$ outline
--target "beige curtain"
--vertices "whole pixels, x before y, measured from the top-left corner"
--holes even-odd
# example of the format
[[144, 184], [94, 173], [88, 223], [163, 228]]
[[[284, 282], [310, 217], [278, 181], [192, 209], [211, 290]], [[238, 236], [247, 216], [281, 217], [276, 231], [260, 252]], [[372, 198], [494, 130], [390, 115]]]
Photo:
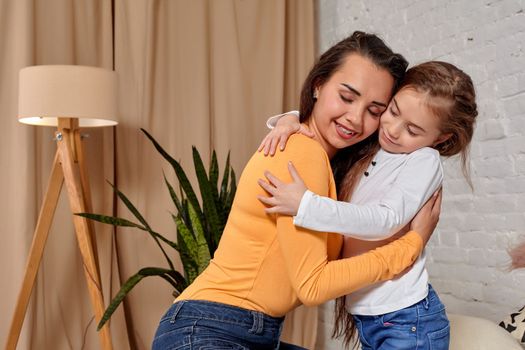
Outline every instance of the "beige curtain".
[[[48, 64], [79, 64], [113, 68], [118, 72], [120, 123], [115, 129], [91, 130], [85, 144], [95, 211], [111, 214], [114, 209], [113, 194], [105, 179], [114, 182], [136, 204], [155, 229], [174, 239], [175, 231], [169, 212], [174, 211], [162, 179], [163, 170], [170, 179], [174, 179], [171, 169], [161, 159], [138, 128], [146, 128], [192, 174], [191, 145], [195, 145], [206, 162], [212, 149], [217, 150], [221, 166], [229, 150], [238, 175], [265, 133], [264, 122], [268, 116], [296, 106], [301, 83], [313, 61], [313, 0], [179, 0], [93, 0], [0, 0], [1, 49], [0, 118], [4, 132], [0, 154], [2, 170], [0, 213], [2, 217], [1, 271], [6, 278], [1, 288], [4, 316], [0, 320], [0, 339], [5, 339], [24, 270], [27, 256], [55, 149], [52, 129], [23, 126], [16, 121], [17, 70], [27, 65]], [[66, 198], [62, 198], [58, 207], [19, 343], [19, 349], [99, 349], [99, 344]], [[111, 322], [114, 348], [149, 349], [159, 318], [173, 300], [170, 286], [161, 279], [145, 280], [134, 289]], [[149, 237], [140, 231], [120, 230], [115, 235], [109, 227], [96, 226], [98, 247], [105, 301], [115, 294], [123, 280], [144, 266], [165, 266], [162, 256]], [[315, 309], [305, 309], [302, 316], [290, 315], [285, 332], [286, 339], [313, 349], [317, 317]], [[131, 217], [122, 204], [115, 204], [118, 215]]]
[[[0, 84], [0, 121], [6, 137], [2, 139], [1, 156], [2, 174], [1, 189], [2, 197], [0, 214], [2, 223], [1, 266], [3, 277], [1, 307], [3, 315], [0, 319], [0, 339], [5, 341], [25, 268], [25, 263], [56, 148], [52, 128], [24, 126], [16, 122], [17, 104], [18, 70], [24, 66], [48, 64], [76, 64], [112, 68], [111, 1], [86, 1], [54, 0], [50, 1], [4, 0], [0, 2], [1, 47], [0, 66], [2, 80]], [[68, 203], [63, 191], [48, 240], [19, 343], [19, 349], [94, 349], [99, 347], [90, 304]], [[113, 179], [113, 151], [112, 134], [110, 130], [89, 130], [90, 137], [86, 139], [87, 163], [96, 165], [88, 169], [92, 185], [94, 210], [111, 211], [112, 192], [104, 185], [104, 179]], [[99, 254], [105, 296], [108, 300], [116, 289], [110, 291], [112, 271], [112, 237], [110, 227], [97, 227]], [[118, 314], [115, 320], [115, 335], [119, 334], [119, 329], [125, 329], [122, 322], [119, 328]], [[123, 343], [115, 340], [116, 347]]]

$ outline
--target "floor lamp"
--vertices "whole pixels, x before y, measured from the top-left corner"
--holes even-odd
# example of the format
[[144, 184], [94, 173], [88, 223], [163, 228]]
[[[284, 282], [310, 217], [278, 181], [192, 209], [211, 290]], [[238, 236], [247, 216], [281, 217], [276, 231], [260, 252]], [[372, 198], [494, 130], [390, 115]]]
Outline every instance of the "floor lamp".
[[[21, 69], [19, 77], [19, 121], [28, 124], [58, 127], [55, 136], [57, 148], [48, 185], [39, 216], [28, 258], [23, 281], [9, 331], [6, 350], [16, 349], [28, 304], [62, 187], [65, 182], [71, 213], [84, 212], [91, 212], [91, 198], [84, 157], [80, 128], [109, 126], [116, 125], [117, 108], [116, 103], [116, 72], [100, 68], [82, 66], [51, 65], [28, 67]], [[93, 225], [84, 218], [73, 215], [74, 227], [82, 258], [90, 299], [97, 324], [105, 311]], [[98, 332], [102, 349], [113, 349], [108, 323]]]

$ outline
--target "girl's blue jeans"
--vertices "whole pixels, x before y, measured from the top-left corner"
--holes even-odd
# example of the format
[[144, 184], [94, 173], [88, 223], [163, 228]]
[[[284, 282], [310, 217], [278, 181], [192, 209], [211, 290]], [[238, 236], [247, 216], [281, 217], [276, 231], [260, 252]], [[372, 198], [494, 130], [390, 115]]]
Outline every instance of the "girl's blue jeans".
[[260, 312], [240, 308], [224, 304], [206, 301], [192, 300], [185, 300], [173, 304], [160, 321], [152, 346], [152, 350], [219, 350], [223, 349], [238, 350], [265, 350], [304, 349], [296, 346], [278, 342], [284, 317], [278, 318], [272, 317]]
[[354, 317], [362, 346], [362, 350], [387, 350], [391, 349], [400, 350], [408, 349], [415, 350], [445, 350], [449, 348], [450, 332], [449, 322], [445, 312], [445, 308], [438, 296], [431, 286], [429, 286], [429, 292], [426, 298], [415, 304], [409, 307], [383, 315], [375, 316], [358, 316], [354, 315]]

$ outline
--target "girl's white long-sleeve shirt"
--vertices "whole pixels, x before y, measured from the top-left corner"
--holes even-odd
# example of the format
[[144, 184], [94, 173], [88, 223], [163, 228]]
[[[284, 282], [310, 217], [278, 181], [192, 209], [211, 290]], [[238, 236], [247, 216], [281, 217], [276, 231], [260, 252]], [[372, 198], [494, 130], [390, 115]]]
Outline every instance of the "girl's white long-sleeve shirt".
[[[382, 245], [393, 235], [410, 222], [424, 204], [441, 185], [443, 177], [443, 171], [439, 153], [431, 148], [423, 148], [408, 154], [392, 154], [380, 149], [358, 184], [349, 203], [318, 196], [308, 190], [302, 198], [298, 212], [294, 219], [295, 225], [317, 231], [337, 232], [346, 236], [344, 251], [345, 257], [359, 254], [376, 246], [371, 242], [362, 241], [377, 241], [377, 245]], [[375, 284], [357, 291], [347, 296], [347, 310], [353, 314], [360, 315], [380, 315], [407, 307], [425, 298], [428, 292], [428, 274], [425, 268], [425, 255], [424, 251], [409, 271], [395, 279]]]
[[[426, 147], [407, 154], [393, 154], [380, 149], [355, 189], [350, 202], [343, 202], [317, 195], [310, 191], [305, 192], [294, 220], [294, 225], [316, 231], [340, 233], [345, 236], [343, 257], [359, 255], [374, 248], [388, 243], [390, 238], [411, 221], [423, 205], [442, 184], [443, 170], [439, 153], [434, 149]], [[377, 283], [354, 292], [346, 297], [347, 311], [357, 315], [379, 315], [399, 310], [414, 304], [426, 297], [428, 293], [428, 274], [425, 267], [425, 252], [423, 252], [410, 269], [395, 279]], [[298, 111], [292, 111], [269, 118], [267, 122], [268, 128], [273, 128], [280, 117], [286, 114], [300, 115]]]

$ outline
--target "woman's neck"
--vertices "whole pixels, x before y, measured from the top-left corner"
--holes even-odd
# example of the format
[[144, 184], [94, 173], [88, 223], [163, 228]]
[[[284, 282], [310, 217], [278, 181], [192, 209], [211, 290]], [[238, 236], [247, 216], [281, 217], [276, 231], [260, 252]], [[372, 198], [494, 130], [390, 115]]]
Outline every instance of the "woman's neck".
[[327, 142], [326, 138], [322, 135], [317, 127], [314, 119], [313, 116], [307, 121], [305, 122], [304, 123], [310, 131], [314, 133], [313, 139], [314, 139], [319, 142], [327, 154], [329, 158], [331, 160], [338, 150], [336, 149]]

